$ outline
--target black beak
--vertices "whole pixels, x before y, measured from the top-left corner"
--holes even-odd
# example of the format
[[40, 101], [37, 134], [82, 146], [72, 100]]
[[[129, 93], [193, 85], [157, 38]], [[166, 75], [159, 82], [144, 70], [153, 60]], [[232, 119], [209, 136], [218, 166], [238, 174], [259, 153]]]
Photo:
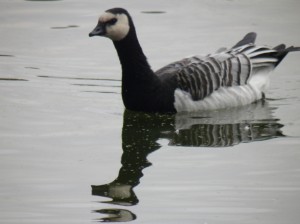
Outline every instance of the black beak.
[[99, 23], [97, 25], [92, 32], [89, 33], [89, 37], [96, 36], [101, 36], [105, 35], [106, 31], [105, 30], [105, 24]]

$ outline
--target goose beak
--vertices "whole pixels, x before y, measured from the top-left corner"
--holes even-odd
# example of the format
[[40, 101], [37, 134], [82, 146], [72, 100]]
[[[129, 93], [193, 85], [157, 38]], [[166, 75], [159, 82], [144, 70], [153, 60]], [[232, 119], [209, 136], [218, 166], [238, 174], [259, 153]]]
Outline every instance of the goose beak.
[[105, 25], [101, 23], [98, 23], [97, 25], [92, 32], [89, 33], [89, 37], [96, 36], [104, 36], [106, 32], [105, 29]]

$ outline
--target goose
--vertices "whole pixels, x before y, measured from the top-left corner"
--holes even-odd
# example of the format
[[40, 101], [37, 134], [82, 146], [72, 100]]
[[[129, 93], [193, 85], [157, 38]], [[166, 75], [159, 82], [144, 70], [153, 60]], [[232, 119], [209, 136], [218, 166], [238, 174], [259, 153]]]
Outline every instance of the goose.
[[113, 8], [105, 11], [99, 18], [97, 25], [88, 36], [101, 36], [106, 37], [112, 40], [120, 61], [122, 72], [122, 97], [125, 108], [130, 110], [137, 111], [163, 113], [173, 113], [185, 111], [217, 110], [218, 109], [247, 105], [264, 98], [267, 89], [269, 85], [269, 72], [275, 68], [289, 52], [296, 51], [300, 51], [300, 47], [286, 47], [283, 43], [273, 48], [255, 44], [256, 37], [256, 33], [252, 32], [245, 35], [245, 37], [229, 49], [222, 48], [214, 53], [203, 56], [192, 56], [169, 64], [155, 72], [152, 70], [138, 40], [135, 27], [131, 16], [126, 9], [120, 8]]

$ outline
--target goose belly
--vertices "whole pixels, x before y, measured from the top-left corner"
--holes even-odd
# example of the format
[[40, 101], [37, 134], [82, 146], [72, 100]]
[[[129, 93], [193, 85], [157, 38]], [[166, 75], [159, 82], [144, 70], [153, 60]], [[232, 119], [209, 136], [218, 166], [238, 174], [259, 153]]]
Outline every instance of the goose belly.
[[262, 98], [262, 91], [250, 84], [242, 86], [226, 87], [222, 87], [203, 99], [198, 101], [194, 101], [189, 93], [180, 89], [176, 89], [174, 95], [175, 93], [175, 99], [174, 106], [177, 112], [188, 111], [213, 110], [232, 107], [236, 107], [249, 104], [258, 100]]

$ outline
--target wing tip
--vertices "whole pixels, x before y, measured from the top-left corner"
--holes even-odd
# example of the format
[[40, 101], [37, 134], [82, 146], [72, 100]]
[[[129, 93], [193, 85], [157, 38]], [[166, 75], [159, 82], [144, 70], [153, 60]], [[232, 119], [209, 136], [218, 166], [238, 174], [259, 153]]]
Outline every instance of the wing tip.
[[254, 44], [257, 36], [257, 33], [255, 32], [250, 32], [246, 34], [243, 39], [238, 42], [237, 44], [232, 47], [233, 48], [239, 47], [243, 45], [251, 43]]
[[243, 39], [249, 40], [251, 43], [254, 43], [256, 39], [257, 35], [257, 33], [255, 32], [251, 32], [247, 33]]

